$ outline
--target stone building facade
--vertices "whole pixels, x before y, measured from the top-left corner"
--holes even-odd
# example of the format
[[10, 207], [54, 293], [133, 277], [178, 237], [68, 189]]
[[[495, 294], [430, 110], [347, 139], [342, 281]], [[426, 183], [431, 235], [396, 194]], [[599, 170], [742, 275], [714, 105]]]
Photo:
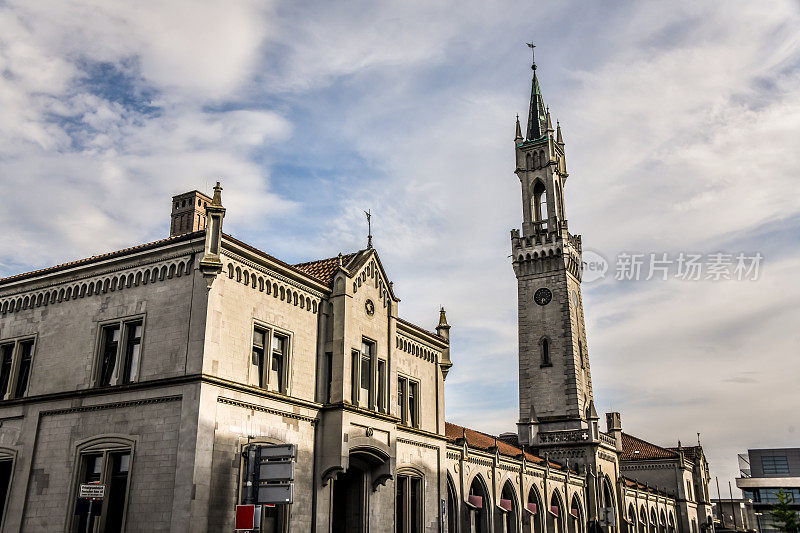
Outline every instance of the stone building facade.
[[236, 505], [245, 501], [245, 448], [253, 444], [294, 444], [293, 503], [261, 509], [262, 532], [584, 532], [599, 529], [637, 533], [695, 533], [706, 526], [708, 468], [700, 448], [665, 450], [670, 457], [646, 459], [629, 450], [618, 412], [607, 414], [607, 432], [601, 432], [594, 404], [581, 296], [581, 239], [568, 231], [563, 192], [567, 175], [561, 127], [553, 129], [534, 68], [530, 114], [525, 134], [517, 120], [516, 166], [523, 197], [523, 229], [512, 231], [513, 265], [519, 285], [520, 415], [517, 432], [496, 436], [444, 422], [444, 382], [451, 367], [450, 330], [443, 308], [430, 329], [402, 320], [392, 282], [373, 246], [336, 257], [290, 265], [223, 232], [222, 190], [218, 183], [211, 197], [194, 190], [172, 198], [169, 238], [0, 280], [0, 494], [2, 531], [233, 531]]

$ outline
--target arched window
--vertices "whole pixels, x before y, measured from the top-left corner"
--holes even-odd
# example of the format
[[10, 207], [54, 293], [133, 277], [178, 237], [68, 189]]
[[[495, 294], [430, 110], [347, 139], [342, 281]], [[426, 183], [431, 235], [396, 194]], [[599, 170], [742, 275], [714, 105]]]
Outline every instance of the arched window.
[[[70, 514], [69, 531], [93, 531], [103, 523], [105, 531], [119, 531], [123, 529], [128, 497], [129, 475], [135, 443], [128, 438], [110, 435], [106, 437], [94, 438], [80, 444], [77, 449], [77, 476], [73, 481], [71, 496]], [[80, 486], [88, 484], [104, 485], [105, 491], [104, 498], [96, 503], [84, 498], [80, 498]]]
[[658, 520], [657, 517], [656, 513], [655, 508], [651, 508], [650, 512], [649, 525], [649, 532], [652, 533], [657, 533]]
[[569, 533], [583, 533], [583, 516], [582, 505], [576, 493], [572, 498], [570, 506], [568, 521], [568, 529]]
[[552, 366], [550, 354], [550, 341], [546, 338], [542, 338], [540, 342], [541, 348], [541, 357], [542, 359], [541, 366]]
[[403, 469], [398, 472], [396, 483], [396, 533], [420, 533], [423, 528], [424, 516], [423, 512], [424, 490], [424, 478], [417, 470]]
[[447, 527], [447, 533], [457, 533], [458, 529], [457, 521], [458, 519], [458, 498], [455, 485], [449, 473], [447, 475], [447, 509], [446, 513]]
[[488, 492], [482, 478], [478, 475], [472, 481], [466, 503], [468, 510], [467, 522], [465, 530], [474, 533], [487, 533], [489, 530], [489, 515], [488, 510], [491, 503], [488, 497]]
[[564, 507], [562, 503], [560, 495], [557, 490], [554, 490], [550, 500], [550, 505], [547, 514], [547, 528], [548, 533], [564, 533]]
[[542, 533], [544, 525], [543, 522], [543, 518], [545, 511], [536, 485], [533, 485], [528, 494], [527, 503], [526, 503], [523, 522], [526, 526], [526, 531], [530, 533]]
[[503, 487], [498, 505], [500, 512], [496, 514], [495, 532], [501, 531], [505, 533], [518, 533], [520, 520], [518, 517], [519, 512], [518, 507], [518, 499], [510, 481], [506, 481]]
[[627, 524], [627, 529], [628, 533], [636, 533], [637, 529], [637, 517], [634, 505], [630, 504], [628, 509]]
[[581, 368], [585, 368], [585, 360], [583, 346], [581, 339], [578, 342], [578, 351]]
[[532, 193], [532, 202], [531, 206], [532, 212], [533, 222], [536, 227], [545, 230], [547, 227], [548, 212], [547, 207], [547, 194], [545, 185], [540, 180], [536, 180]]

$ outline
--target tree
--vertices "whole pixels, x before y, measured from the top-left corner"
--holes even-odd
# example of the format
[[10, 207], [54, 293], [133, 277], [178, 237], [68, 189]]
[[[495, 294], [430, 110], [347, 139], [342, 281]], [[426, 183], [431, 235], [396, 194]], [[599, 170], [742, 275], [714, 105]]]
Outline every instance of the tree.
[[794, 503], [791, 495], [781, 490], [776, 493], [779, 501], [774, 507], [770, 514], [774, 521], [777, 528], [784, 533], [800, 533], [800, 520], [796, 511], [790, 508], [790, 503]]

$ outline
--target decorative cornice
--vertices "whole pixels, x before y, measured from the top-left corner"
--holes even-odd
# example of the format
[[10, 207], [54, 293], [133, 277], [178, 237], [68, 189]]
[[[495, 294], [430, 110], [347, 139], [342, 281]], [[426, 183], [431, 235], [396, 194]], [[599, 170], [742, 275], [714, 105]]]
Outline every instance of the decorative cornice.
[[313, 425], [317, 424], [317, 419], [314, 417], [279, 410], [264, 406], [218, 396], [217, 401], [219, 403], [262, 412], [307, 422]]
[[171, 396], [124, 401], [85, 406], [79, 406], [67, 408], [40, 411], [40, 417], [58, 415], [81, 412], [96, 411], [129, 407], [178, 401], [182, 399], [182, 395]]

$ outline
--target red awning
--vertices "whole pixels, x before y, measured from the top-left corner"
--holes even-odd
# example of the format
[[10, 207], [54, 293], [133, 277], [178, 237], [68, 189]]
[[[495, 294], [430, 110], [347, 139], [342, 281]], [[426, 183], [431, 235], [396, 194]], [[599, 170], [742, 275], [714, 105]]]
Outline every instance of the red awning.
[[559, 507], [557, 506], [551, 506], [550, 508], [550, 512], [555, 516], [559, 516]]
[[537, 504], [535, 503], [527, 503], [526, 507], [528, 511], [532, 514], [537, 514], [538, 508]]
[[473, 495], [469, 495], [468, 498], [468, 503], [474, 507], [480, 510], [483, 506], [483, 501], [482, 497]]
[[500, 508], [501, 508], [509, 513], [512, 509], [512, 501], [508, 499], [499, 499], [498, 503]]

